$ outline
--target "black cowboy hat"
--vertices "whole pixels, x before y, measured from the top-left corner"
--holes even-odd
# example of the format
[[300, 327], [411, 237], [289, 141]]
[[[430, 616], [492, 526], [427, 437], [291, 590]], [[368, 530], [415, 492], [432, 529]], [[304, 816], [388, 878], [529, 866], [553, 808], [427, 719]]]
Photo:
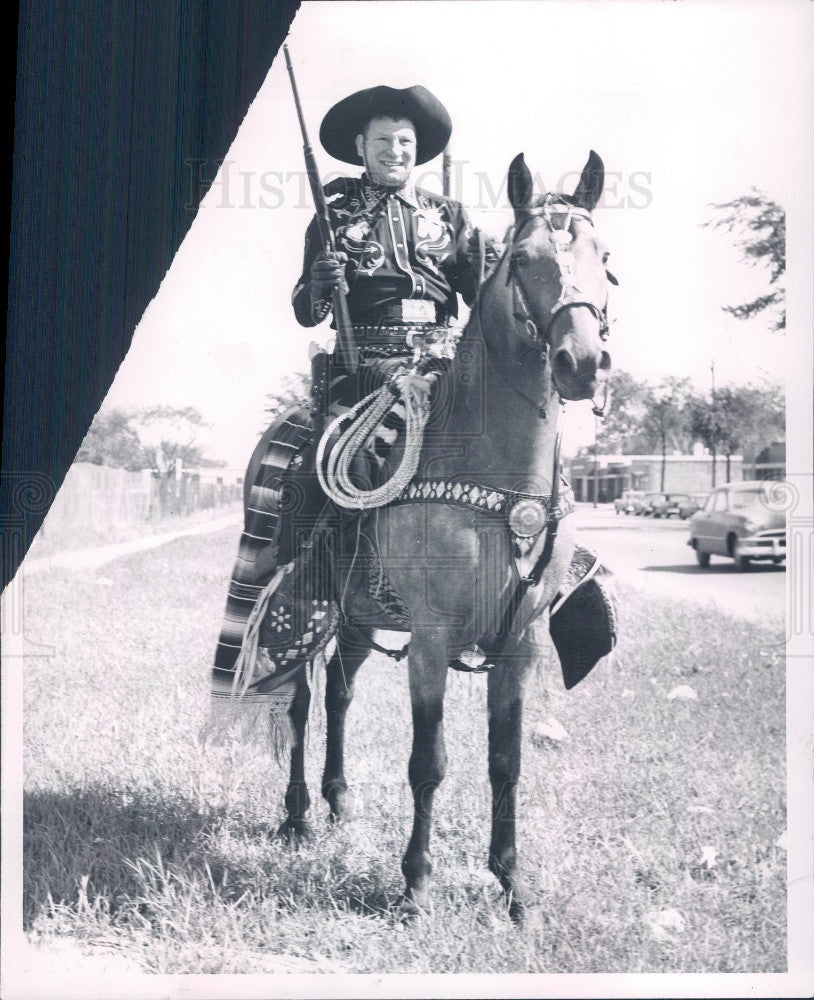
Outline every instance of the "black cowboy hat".
[[422, 164], [434, 158], [445, 148], [451, 135], [452, 123], [447, 110], [426, 88], [418, 85], [403, 89], [396, 89], [386, 86], [368, 88], [349, 95], [331, 108], [324, 117], [320, 129], [320, 141], [330, 155], [344, 162], [358, 165], [364, 163], [356, 150], [355, 137], [363, 132], [370, 120], [376, 117], [406, 118], [411, 121], [416, 131], [417, 147], [416, 165]]

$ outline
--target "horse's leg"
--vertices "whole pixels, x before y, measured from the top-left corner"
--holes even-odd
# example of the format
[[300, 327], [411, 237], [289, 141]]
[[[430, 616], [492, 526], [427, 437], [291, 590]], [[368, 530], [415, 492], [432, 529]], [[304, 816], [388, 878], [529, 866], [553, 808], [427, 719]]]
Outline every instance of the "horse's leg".
[[492, 822], [488, 864], [490, 870], [498, 879], [506, 895], [510, 916], [516, 922], [521, 923], [527, 903], [527, 892], [517, 872], [516, 829], [516, 790], [520, 774], [524, 676], [527, 672], [526, 663], [520, 657], [518, 647], [513, 647], [511, 655], [501, 659], [492, 669], [488, 677], [487, 703], [488, 707], [489, 775], [492, 788]]
[[279, 836], [291, 841], [310, 839], [313, 831], [310, 822], [306, 817], [310, 804], [310, 797], [306, 783], [304, 770], [305, 758], [305, 733], [311, 696], [309, 687], [303, 675], [297, 679], [295, 695], [289, 713], [295, 741], [291, 747], [289, 781], [284, 800], [287, 813], [287, 817], [280, 826], [277, 832]]
[[326, 755], [322, 781], [322, 794], [330, 806], [330, 819], [337, 821], [346, 816], [348, 811], [347, 784], [344, 771], [344, 745], [346, 713], [353, 697], [355, 676], [370, 651], [370, 632], [356, 629], [351, 633], [338, 632], [336, 649], [327, 666], [325, 699], [326, 715]]
[[423, 639], [414, 633], [411, 642], [409, 661], [409, 679], [412, 707], [413, 729], [413, 743], [409, 766], [409, 779], [414, 799], [414, 818], [411, 836], [402, 863], [402, 871], [406, 880], [406, 904], [409, 911], [426, 909], [429, 899], [429, 881], [432, 869], [429, 851], [430, 828], [434, 795], [446, 772], [446, 755], [443, 726], [443, 703], [448, 663], [446, 654], [447, 644], [436, 637], [429, 636]]

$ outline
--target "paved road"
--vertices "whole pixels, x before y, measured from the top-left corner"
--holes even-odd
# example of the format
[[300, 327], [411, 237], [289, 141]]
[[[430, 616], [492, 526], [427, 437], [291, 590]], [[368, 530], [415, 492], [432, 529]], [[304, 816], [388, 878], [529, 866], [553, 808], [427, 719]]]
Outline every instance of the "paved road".
[[755, 563], [745, 572], [737, 570], [732, 560], [712, 556], [710, 568], [700, 569], [693, 553], [686, 543], [689, 536], [687, 523], [676, 519], [668, 520], [615, 515], [613, 508], [593, 507], [580, 505], [574, 514], [582, 541], [595, 550], [610, 569], [635, 586], [666, 593], [677, 598], [715, 604], [723, 610], [756, 620], [783, 619], [785, 614], [785, 564]]

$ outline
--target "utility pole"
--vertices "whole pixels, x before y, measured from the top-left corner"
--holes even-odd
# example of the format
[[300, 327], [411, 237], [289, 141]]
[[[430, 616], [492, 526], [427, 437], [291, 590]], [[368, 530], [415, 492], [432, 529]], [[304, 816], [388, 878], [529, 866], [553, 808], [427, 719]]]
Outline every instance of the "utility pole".
[[712, 470], [712, 488], [714, 489], [716, 485], [717, 459], [717, 435], [718, 431], [715, 390], [715, 369], [714, 358], [711, 361], [711, 402], [712, 410], [711, 414], [712, 418], [711, 434]]

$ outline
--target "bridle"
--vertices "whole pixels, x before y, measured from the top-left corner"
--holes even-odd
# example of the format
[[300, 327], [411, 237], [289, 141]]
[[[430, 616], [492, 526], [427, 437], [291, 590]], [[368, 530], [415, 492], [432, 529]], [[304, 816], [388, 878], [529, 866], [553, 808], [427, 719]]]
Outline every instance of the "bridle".
[[[540, 205], [517, 212], [515, 222], [509, 232], [503, 260], [508, 260], [506, 283], [512, 287], [513, 315], [528, 337], [539, 346], [541, 367], [546, 388], [544, 398], [549, 398], [552, 379], [550, 360], [550, 335], [555, 323], [565, 313], [576, 308], [587, 308], [598, 321], [600, 338], [604, 343], [610, 333], [606, 305], [602, 308], [582, 297], [576, 278], [574, 257], [570, 245], [573, 239], [570, 228], [573, 217], [585, 219], [593, 226], [592, 215], [588, 210], [570, 203], [553, 193], [548, 193]], [[529, 223], [539, 217], [545, 218], [555, 249], [555, 261], [558, 265], [561, 287], [560, 295], [544, 322], [536, 318], [529, 304], [528, 294], [523, 285], [517, 265], [516, 249], [521, 233]], [[535, 408], [541, 418], [545, 419], [547, 411], [545, 403], [541, 404], [508, 381], [496, 363], [495, 368], [514, 393]], [[608, 400], [608, 385], [606, 380], [602, 402], [596, 402], [592, 411], [602, 417]], [[495, 354], [487, 338], [483, 337], [487, 353]], [[477, 309], [479, 321], [482, 297], [479, 289]], [[563, 217], [563, 223], [560, 227], [554, 224], [555, 216]]]
[[[515, 317], [521, 320], [532, 338], [548, 343], [553, 325], [564, 312], [578, 308], [587, 308], [599, 322], [599, 337], [604, 341], [608, 336], [607, 306], [601, 309], [594, 303], [580, 297], [580, 290], [576, 278], [573, 254], [569, 247], [573, 239], [569, 229], [573, 217], [583, 218], [593, 227], [592, 214], [587, 210], [558, 199], [556, 195], [549, 193], [541, 206], [522, 211], [512, 228], [507, 249], [509, 260], [507, 283], [513, 284], [515, 300], [520, 309], [515, 311]], [[560, 295], [550, 312], [547, 322], [541, 325], [534, 320], [516, 264], [515, 247], [523, 230], [530, 221], [542, 216], [548, 225], [555, 248], [555, 259], [560, 273], [561, 289]], [[555, 215], [563, 216], [563, 225], [558, 227], [553, 224]]]

